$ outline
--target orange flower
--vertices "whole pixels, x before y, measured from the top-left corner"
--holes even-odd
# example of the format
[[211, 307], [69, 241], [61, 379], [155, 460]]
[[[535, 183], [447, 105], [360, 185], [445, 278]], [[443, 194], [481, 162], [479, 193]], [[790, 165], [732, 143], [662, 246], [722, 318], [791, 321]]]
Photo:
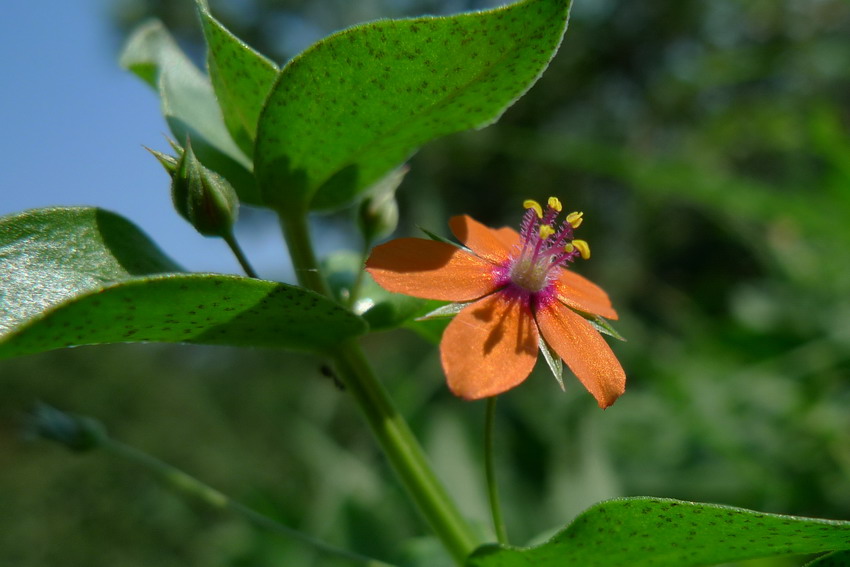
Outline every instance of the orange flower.
[[586, 241], [573, 239], [573, 232], [582, 222], [582, 213], [570, 213], [559, 226], [555, 221], [562, 208], [557, 198], [550, 198], [545, 210], [535, 201], [525, 201], [526, 210], [519, 233], [509, 228], [491, 229], [464, 215], [450, 218], [450, 228], [465, 248], [437, 241], [414, 238], [398, 239], [375, 247], [365, 267], [378, 284], [389, 291], [423, 298], [456, 302], [457, 315], [446, 328], [440, 344], [442, 365], [450, 388], [456, 395], [468, 399], [477, 399], [497, 395], [518, 385], [527, 378], [536, 363], [538, 348], [553, 351], [566, 363], [603, 409], [609, 406], [625, 391], [625, 373], [610, 348], [589, 319], [601, 317], [618, 319], [606, 292], [585, 278], [565, 268], [578, 257], [589, 258], [590, 251]]

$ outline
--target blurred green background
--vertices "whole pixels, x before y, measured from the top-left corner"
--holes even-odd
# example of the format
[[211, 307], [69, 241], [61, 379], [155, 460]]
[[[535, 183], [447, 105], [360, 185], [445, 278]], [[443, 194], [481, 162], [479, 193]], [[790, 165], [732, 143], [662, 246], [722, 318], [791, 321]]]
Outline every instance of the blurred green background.
[[[850, 3], [843, 0], [718, 0], [714, 2], [576, 0], [566, 40], [546, 74], [495, 126], [434, 142], [417, 154], [399, 195], [403, 222], [397, 234], [416, 234], [416, 224], [445, 234], [448, 215], [466, 213], [494, 226], [518, 223], [522, 199], [559, 196], [567, 208], [586, 212], [581, 234], [592, 246], [594, 258], [577, 269], [608, 290], [622, 316], [616, 327], [629, 341], [613, 345], [630, 378], [626, 395], [604, 413], [573, 378], [564, 395], [541, 363], [528, 382], [500, 399], [497, 428], [499, 478], [512, 542], [524, 544], [560, 526], [595, 501], [619, 496], [649, 495], [719, 503], [781, 513], [850, 520], [850, 33]], [[278, 352], [153, 345], [120, 345], [59, 351], [0, 363], [0, 566], [340, 565], [290, 541], [256, 530], [239, 518], [187, 501], [133, 465], [106, 454], [75, 455], [46, 443], [26, 443], [20, 435], [23, 416], [37, 399], [102, 420], [115, 437], [156, 455], [293, 527], [380, 558], [437, 566], [427, 529], [408, 505], [349, 398], [321, 373], [319, 360]], [[440, 474], [467, 514], [487, 533], [489, 526], [481, 459], [484, 405], [452, 398], [443, 384], [436, 348], [406, 330], [370, 336], [365, 342], [386, 385], [420, 437]], [[494, 2], [394, 0], [211, 1], [212, 9], [236, 34], [281, 63], [321, 36], [363, 20], [490, 7]], [[139, 0], [111, 3], [103, 16], [125, 31], [149, 15], [162, 17], [191, 53], [203, 53], [191, 2]], [[778, 567], [802, 564], [798, 557], [747, 564]], [[323, 220], [346, 232], [348, 215], [340, 214]]]

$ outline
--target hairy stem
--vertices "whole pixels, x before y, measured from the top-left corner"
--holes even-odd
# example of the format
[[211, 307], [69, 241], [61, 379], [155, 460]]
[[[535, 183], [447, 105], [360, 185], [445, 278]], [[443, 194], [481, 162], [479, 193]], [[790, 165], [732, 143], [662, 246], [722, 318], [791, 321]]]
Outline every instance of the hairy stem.
[[[337, 372], [363, 413], [376, 438], [400, 480], [424, 517], [458, 565], [462, 565], [467, 557], [477, 546], [479, 542], [427, 462], [424, 452], [403, 418], [397, 411], [383, 386], [378, 380], [358, 343], [352, 339], [341, 344], [330, 355], [337, 368]], [[285, 237], [299, 282], [302, 286], [330, 297], [329, 289], [318, 268], [307, 224], [306, 212], [294, 214], [288, 211], [280, 214]]]
[[348, 560], [353, 564], [368, 567], [394, 567], [380, 560], [370, 558], [332, 545], [284, 525], [238, 502], [181, 470], [129, 445], [108, 438], [103, 441], [102, 448], [144, 467], [184, 494], [191, 496], [214, 508], [231, 510], [241, 515], [256, 525], [268, 530], [299, 541], [324, 554]]
[[503, 545], [508, 545], [508, 540], [506, 528], [503, 518], [499, 499], [497, 483], [495, 477], [494, 454], [494, 434], [495, 412], [497, 397], [493, 396], [487, 399], [486, 406], [485, 421], [484, 444], [485, 472], [487, 488], [494, 530], [498, 541]]
[[229, 247], [247, 276], [251, 278], [258, 278], [257, 274], [249, 262], [242, 249], [239, 245], [232, 231], [222, 237]]

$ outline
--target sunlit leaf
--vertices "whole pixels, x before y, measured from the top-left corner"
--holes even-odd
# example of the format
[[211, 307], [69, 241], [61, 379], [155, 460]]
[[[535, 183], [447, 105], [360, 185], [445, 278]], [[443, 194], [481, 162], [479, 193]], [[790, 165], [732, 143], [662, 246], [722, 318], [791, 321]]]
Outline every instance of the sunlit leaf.
[[0, 359], [75, 345], [148, 341], [287, 348], [301, 350], [323, 350], [365, 330], [364, 321], [326, 298], [295, 286], [235, 276], [179, 273], [179, 267], [161, 253], [138, 228], [115, 214], [92, 208], [56, 208], [35, 210], [0, 219]]
[[567, 565], [590, 567], [695, 567], [763, 557], [814, 553], [850, 549], [850, 522], [844, 522], [768, 514], [737, 508], [664, 499], [639, 497], [613, 500], [596, 505], [584, 512], [567, 527], [544, 544], [524, 549], [490, 546], [477, 550], [467, 562], [467, 567], [560, 567]]
[[565, 32], [570, 0], [525, 0], [503, 8], [448, 17], [426, 17], [403, 20], [383, 20], [347, 29], [318, 42], [283, 67], [260, 118], [254, 162], [265, 201], [278, 208], [309, 206], [314, 209], [327, 209], [344, 205], [406, 159], [422, 144], [447, 134], [492, 123], [537, 80], [556, 51]]
[[203, 30], [207, 45], [207, 63], [210, 79], [228, 130], [241, 149], [248, 155], [252, 155], [259, 114], [279, 70], [275, 64], [252, 49], [226, 29], [204, 7], [198, 6]]
[[128, 41], [122, 53], [120, 61], [122, 66], [132, 71], [155, 89], [160, 97], [163, 114], [173, 135], [178, 143], [184, 144], [188, 136], [198, 157], [203, 164], [228, 179], [236, 190], [242, 202], [253, 204], [262, 204], [251, 170], [252, 164], [249, 158], [232, 139], [225, 124], [210, 81], [186, 56], [160, 22], [153, 21], [139, 27]]

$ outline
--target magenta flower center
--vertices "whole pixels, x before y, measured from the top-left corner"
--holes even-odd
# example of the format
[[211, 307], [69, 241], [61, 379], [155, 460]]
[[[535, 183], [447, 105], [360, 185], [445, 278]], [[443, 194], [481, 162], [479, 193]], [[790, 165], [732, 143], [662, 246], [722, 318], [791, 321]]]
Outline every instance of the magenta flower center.
[[522, 220], [520, 231], [521, 241], [519, 246], [508, 265], [510, 283], [532, 293], [537, 293], [547, 288], [557, 277], [558, 271], [579, 256], [586, 258], [590, 256], [589, 247], [585, 241], [574, 239], [573, 232], [582, 222], [582, 213], [570, 213], [561, 223], [555, 222], [562, 209], [560, 201], [555, 198], [550, 198], [545, 212], [535, 201], [525, 201], [526, 212]]

